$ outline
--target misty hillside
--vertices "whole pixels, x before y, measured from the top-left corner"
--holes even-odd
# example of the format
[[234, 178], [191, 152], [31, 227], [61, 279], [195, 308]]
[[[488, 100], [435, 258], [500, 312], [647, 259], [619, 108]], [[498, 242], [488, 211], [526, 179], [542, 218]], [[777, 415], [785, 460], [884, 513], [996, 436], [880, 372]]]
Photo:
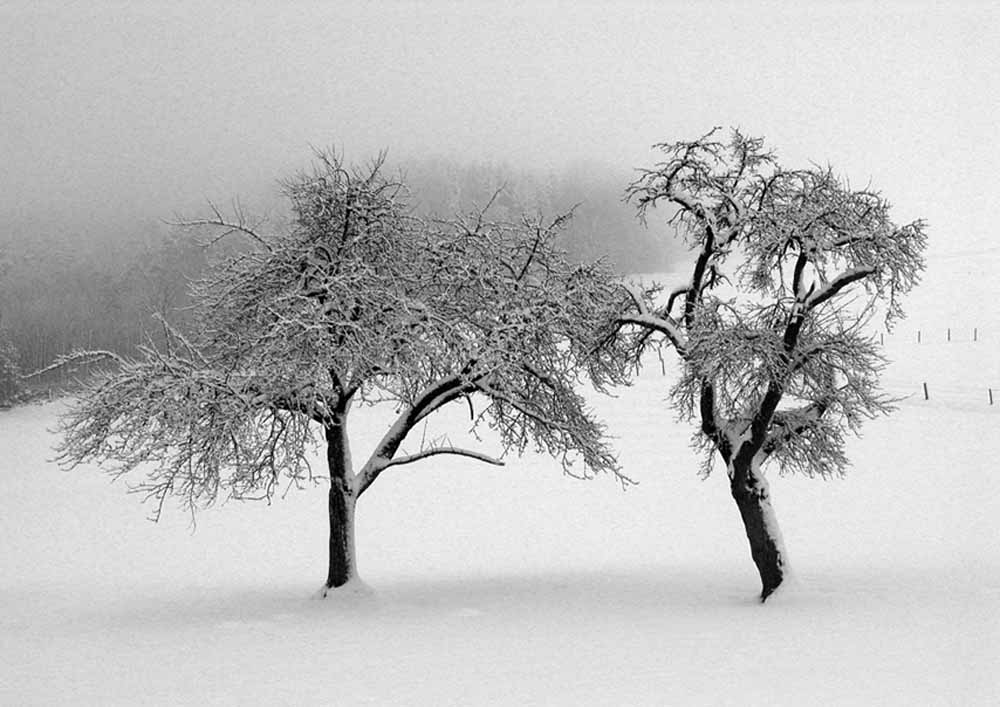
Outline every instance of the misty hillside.
[[624, 188], [635, 175], [630, 168], [620, 169], [590, 161], [579, 160], [558, 171], [519, 169], [506, 164], [476, 163], [463, 164], [442, 158], [408, 160], [400, 168], [406, 182], [411, 186], [415, 203], [420, 211], [441, 217], [473, 211], [486, 205], [499, 189], [490, 212], [500, 219], [518, 219], [522, 213], [541, 214], [550, 217], [573, 210], [573, 217], [566, 228], [563, 247], [581, 262], [605, 258], [621, 273], [656, 272], [671, 266], [682, 250], [659, 221], [648, 228], [636, 218], [635, 208], [623, 202]]
[[[51, 363], [54, 358], [77, 348], [104, 349], [128, 355], [149, 336], [155, 340], [161, 328], [152, 315], [161, 314], [183, 327], [189, 281], [199, 277], [216, 257], [241, 246], [238, 238], [204, 249], [199, 233], [170, 226], [176, 212], [165, 205], [165, 213], [141, 219], [110, 219], [105, 228], [93, 227], [82, 214], [77, 228], [71, 213], [24, 215], [10, 223], [0, 239], [0, 336], [22, 372], [35, 371]], [[412, 207], [419, 214], [447, 217], [483, 208], [500, 189], [489, 213], [495, 219], [517, 219], [522, 212], [550, 217], [575, 209], [561, 244], [578, 261], [606, 259], [623, 273], [663, 269], [676, 248], [661, 228], [646, 228], [620, 196], [630, 175], [583, 161], [561, 171], [544, 172], [486, 163], [468, 163], [428, 158], [394, 166], [409, 188]], [[269, 192], [259, 186], [250, 192], [262, 194], [256, 204], [242, 197], [237, 203], [253, 218], [267, 217], [264, 228], [282, 228], [285, 206], [276, 174]], [[207, 208], [203, 205], [182, 217], [200, 217]], [[42, 384], [57, 382], [49, 377]]]

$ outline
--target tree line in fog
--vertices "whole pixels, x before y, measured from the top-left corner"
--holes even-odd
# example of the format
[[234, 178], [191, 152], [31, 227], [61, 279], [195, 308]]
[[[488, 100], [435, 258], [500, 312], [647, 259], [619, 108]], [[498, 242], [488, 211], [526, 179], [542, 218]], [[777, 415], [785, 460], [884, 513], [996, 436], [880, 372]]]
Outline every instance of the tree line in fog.
[[[189, 282], [202, 276], [211, 262], [235, 246], [227, 244], [206, 248], [197, 233], [175, 229], [169, 222], [178, 205], [163, 203], [163, 213], [151, 215], [141, 223], [110, 223], [98, 234], [80, 234], [70, 217], [54, 228], [51, 219], [23, 219], [0, 235], [0, 399], [14, 396], [16, 375], [44, 368], [60, 355], [79, 348], [108, 350], [129, 356], [146, 338], [159, 339], [163, 328], [154, 316], [160, 314], [182, 329], [185, 324]], [[649, 272], [669, 268], [670, 254], [667, 240], [639, 222], [620, 198], [631, 173], [617, 174], [603, 166], [580, 162], [557, 171], [518, 170], [505, 165], [429, 158], [396, 166], [412, 193], [412, 201], [421, 213], [445, 217], [482, 207], [495, 196], [490, 212], [498, 218], [513, 218], [524, 211], [550, 216], [575, 210], [561, 243], [573, 260], [588, 261], [603, 257], [619, 272]], [[275, 210], [267, 214], [249, 214], [283, 222], [287, 215]], [[281, 204], [279, 189], [275, 186], [270, 204]], [[38, 382], [52, 384], [64, 381], [45, 376]]]

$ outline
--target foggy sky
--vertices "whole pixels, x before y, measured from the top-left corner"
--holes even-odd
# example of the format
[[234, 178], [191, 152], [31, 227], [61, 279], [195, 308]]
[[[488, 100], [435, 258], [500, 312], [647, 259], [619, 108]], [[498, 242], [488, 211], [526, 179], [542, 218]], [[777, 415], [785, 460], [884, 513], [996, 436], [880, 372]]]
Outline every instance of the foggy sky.
[[253, 196], [310, 160], [310, 145], [342, 147], [349, 160], [362, 161], [384, 147], [397, 159], [432, 155], [546, 168], [591, 159], [624, 169], [651, 162], [653, 142], [697, 137], [715, 125], [738, 126], [749, 134], [765, 136], [788, 166], [828, 162], [858, 186], [874, 183], [895, 203], [897, 220], [929, 219], [934, 250], [948, 252], [991, 245], [999, 153], [997, 137], [1000, 13], [988, 3], [808, 3], [792, 8], [791, 3], [523, 3], [498, 7], [496, 3], [105, 3], [51, 4], [0, 2], [0, 224], [39, 214], [85, 224], [145, 214], [163, 218], [208, 198], [225, 201], [234, 194]]

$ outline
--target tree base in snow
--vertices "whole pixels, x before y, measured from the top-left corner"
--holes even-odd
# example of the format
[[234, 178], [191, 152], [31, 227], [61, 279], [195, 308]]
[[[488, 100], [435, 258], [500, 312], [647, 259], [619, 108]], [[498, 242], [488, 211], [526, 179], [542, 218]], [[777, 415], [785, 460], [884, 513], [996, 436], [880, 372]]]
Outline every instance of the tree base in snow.
[[787, 566], [782, 568], [782, 579], [779, 585], [772, 588], [768, 594], [761, 593], [758, 597], [758, 603], [765, 604], [784, 603], [789, 596], [794, 595], [799, 584], [795, 576], [789, 570]]
[[359, 578], [356, 578], [339, 587], [329, 587], [324, 585], [312, 595], [314, 599], [325, 599], [329, 597], [348, 597], [365, 598], [374, 597], [376, 593], [373, 589]]

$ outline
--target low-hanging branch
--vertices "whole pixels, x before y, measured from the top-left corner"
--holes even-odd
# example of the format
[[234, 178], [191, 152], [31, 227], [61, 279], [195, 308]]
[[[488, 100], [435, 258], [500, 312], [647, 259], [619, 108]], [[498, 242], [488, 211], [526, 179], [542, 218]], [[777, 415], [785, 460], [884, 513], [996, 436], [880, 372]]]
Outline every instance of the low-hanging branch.
[[455, 447], [435, 447], [417, 453], [396, 457], [386, 463], [382, 466], [382, 470], [397, 466], [408, 464], [428, 458], [437, 455], [456, 455], [471, 458], [489, 464], [497, 466], [503, 466], [506, 464], [501, 460], [489, 455], [472, 450]]

